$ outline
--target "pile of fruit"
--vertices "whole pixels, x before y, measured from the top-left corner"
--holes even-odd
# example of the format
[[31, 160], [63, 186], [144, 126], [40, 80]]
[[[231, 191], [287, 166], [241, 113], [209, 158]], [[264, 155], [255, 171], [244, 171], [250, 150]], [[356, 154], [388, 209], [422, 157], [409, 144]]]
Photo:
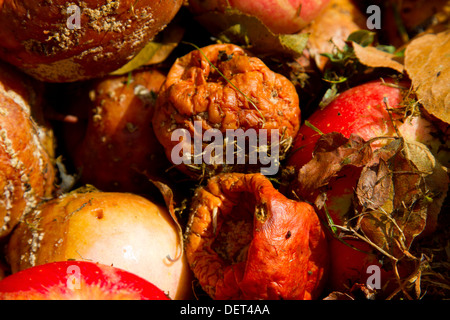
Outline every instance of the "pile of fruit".
[[376, 1], [326, 0], [257, 1], [249, 0], [166, 0], [4, 1], [0, 1], [0, 299], [81, 299], [228, 300], [251, 299], [286, 300], [445, 299], [450, 297], [450, 247], [448, 190], [450, 161], [450, 6], [447, 1], [380, 0]]

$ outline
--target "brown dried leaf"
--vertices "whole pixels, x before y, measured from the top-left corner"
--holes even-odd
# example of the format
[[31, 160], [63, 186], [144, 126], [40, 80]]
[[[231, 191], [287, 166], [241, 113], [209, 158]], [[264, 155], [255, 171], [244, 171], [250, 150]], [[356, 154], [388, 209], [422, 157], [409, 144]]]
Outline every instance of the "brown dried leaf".
[[171, 188], [166, 184], [160, 181], [156, 180], [149, 179], [158, 189], [161, 193], [163, 197], [168, 211], [177, 228], [179, 236], [180, 245], [180, 249], [176, 257], [168, 257], [171, 261], [175, 261], [179, 259], [182, 255], [184, 251], [184, 241], [183, 230], [178, 220], [175, 210], [175, 205], [174, 194]]
[[366, 144], [362, 138], [356, 135], [351, 135], [348, 139], [338, 132], [332, 132], [321, 136], [317, 142], [315, 147], [313, 159], [301, 168], [298, 173], [297, 182], [299, 186], [297, 193], [302, 196], [308, 196], [327, 184], [333, 176], [335, 176], [345, 165], [364, 166], [371, 157], [372, 152], [369, 144]]
[[450, 124], [450, 29], [436, 34], [427, 34], [419, 37], [411, 42], [407, 47], [405, 51], [405, 69], [412, 81], [412, 85], [419, 100], [427, 111], [443, 121]]
[[366, 166], [363, 170], [360, 177], [356, 191], [360, 204], [365, 208], [374, 210], [384, 205], [388, 201], [390, 194], [392, 180], [387, 163], [381, 159], [377, 165], [370, 166]]
[[339, 292], [337, 291], [333, 291], [327, 296], [322, 300], [355, 300], [355, 299], [346, 293]]
[[377, 48], [369, 46], [364, 47], [360, 45], [353, 41], [353, 48], [356, 56], [361, 63], [369, 67], [378, 67], [394, 69], [396, 71], [403, 74], [404, 68], [401, 57], [398, 57], [393, 54], [379, 50]]
[[324, 71], [328, 58], [321, 54], [326, 53], [332, 54], [336, 47], [340, 50], [344, 50], [348, 36], [357, 30], [366, 29], [366, 16], [362, 13], [354, 2], [350, 0], [331, 0], [328, 5], [320, 15], [311, 23], [300, 32], [310, 34], [307, 48], [319, 69]]
[[400, 257], [408, 251], [413, 241], [418, 235], [433, 232], [436, 227], [437, 218], [448, 190], [448, 176], [443, 166], [438, 163], [426, 146], [420, 143], [407, 141], [398, 138], [385, 147], [375, 151], [372, 161], [363, 169], [357, 188], [358, 209], [361, 213], [359, 225], [367, 238], [384, 250], [395, 257]]

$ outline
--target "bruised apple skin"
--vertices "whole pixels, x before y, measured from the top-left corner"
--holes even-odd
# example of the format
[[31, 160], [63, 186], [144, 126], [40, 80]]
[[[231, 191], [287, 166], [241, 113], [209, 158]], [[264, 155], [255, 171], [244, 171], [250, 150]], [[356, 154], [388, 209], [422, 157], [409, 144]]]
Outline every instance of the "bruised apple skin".
[[52, 157], [53, 153], [52, 139], [47, 140], [51, 131], [39, 126], [33, 116], [40, 98], [34, 90], [30, 88], [21, 74], [4, 64], [0, 64], [0, 195], [0, 238], [7, 236], [23, 216], [33, 210], [40, 202], [53, 196], [55, 177], [55, 171]]
[[320, 222], [312, 206], [306, 203], [288, 199], [274, 188], [269, 179], [259, 173], [253, 174], [231, 173], [217, 175], [209, 180], [206, 186], [197, 189], [193, 198], [190, 215], [186, 231], [186, 255], [193, 272], [203, 289], [212, 298], [217, 300], [232, 299], [262, 299], [275, 300], [282, 299], [305, 300], [316, 299], [321, 293], [327, 275], [329, 258], [327, 241]]
[[170, 300], [163, 291], [144, 279], [134, 274], [115, 267], [86, 261], [58, 261], [25, 269], [7, 277], [0, 282], [0, 300]]
[[190, 271], [181, 248], [178, 231], [174, 222], [165, 208], [142, 197], [126, 193], [102, 192], [95, 190], [75, 191], [45, 203], [25, 217], [12, 234], [7, 246], [7, 257], [12, 273], [31, 267], [51, 262], [73, 260], [86, 260], [114, 266], [133, 273], [151, 282], [161, 289], [172, 299], [188, 299], [191, 293]]
[[[335, 99], [322, 109], [315, 112], [307, 119], [312, 126], [302, 125], [292, 147], [292, 151], [287, 158], [287, 165], [294, 167], [298, 170], [311, 160], [316, 143], [322, 133], [338, 132], [348, 138], [352, 133], [358, 135], [366, 141], [379, 137], [386, 137], [370, 144], [373, 150], [377, 149], [391, 141], [388, 137], [397, 137], [397, 132], [406, 139], [416, 140], [428, 146], [439, 161], [448, 159], [448, 150], [440, 140], [441, 133], [437, 125], [432, 121], [424, 116], [414, 114], [408, 117], [404, 117], [405, 110], [404, 97], [408, 92], [410, 84], [404, 81], [397, 82], [386, 79], [384, 80], [375, 80], [349, 89], [338, 95]], [[345, 215], [352, 205], [352, 199], [362, 168], [347, 165], [328, 184], [326, 205], [333, 222], [341, 225], [345, 219]], [[444, 166], [449, 164], [443, 162]], [[320, 214], [324, 214], [321, 209]]]
[[224, 12], [228, 8], [236, 9], [242, 12], [259, 18], [273, 33], [280, 34], [289, 34], [297, 32], [319, 16], [330, 0], [267, 0], [263, 1], [245, 0], [215, 0], [211, 1], [197, 0], [193, 0], [189, 2], [189, 7], [194, 14], [200, 14], [212, 11]]
[[[224, 158], [229, 156], [225, 150], [232, 142], [225, 139], [228, 130], [246, 133], [253, 129], [259, 137], [259, 132], [266, 131], [266, 146], [272, 142], [272, 130], [278, 133], [279, 157], [283, 159], [299, 128], [300, 118], [299, 97], [293, 84], [284, 76], [271, 70], [259, 58], [251, 56], [240, 47], [233, 44], [214, 44], [193, 51], [177, 59], [170, 69], [158, 95], [153, 122], [153, 127], [157, 138], [164, 148], [167, 157], [181, 171], [194, 179], [207, 178], [219, 173], [236, 171], [245, 172], [259, 170], [263, 164], [257, 161], [253, 166], [248, 160], [241, 165], [235, 158], [232, 163]], [[206, 162], [204, 153], [210, 145], [203, 139], [200, 151], [195, 149], [195, 137], [207, 131], [213, 131], [222, 137], [224, 144], [221, 161]], [[259, 146], [259, 140], [245, 150], [245, 156], [249, 155], [249, 149]], [[174, 135], [180, 132], [187, 132], [186, 137]], [[178, 163], [174, 160], [175, 157], [184, 159]], [[196, 122], [200, 123], [201, 127], [197, 131]]]
[[[81, 1], [35, 1], [29, 0], [23, 1], [3, 0], [0, 9], [0, 58], [16, 66], [40, 80], [51, 82], [66, 82], [77, 81], [105, 75], [119, 68], [136, 55], [145, 45], [150, 40], [170, 22], [182, 5], [182, 0], [143, 1], [127, 0], [114, 1], [110, 0], [104, 1], [93, 0]], [[79, 15], [79, 27], [75, 25]]]
[[80, 123], [68, 123], [64, 125], [66, 140], [69, 144], [68, 151], [80, 176], [79, 184], [90, 184], [103, 191], [117, 191], [143, 194], [152, 189], [152, 185], [148, 178], [162, 175], [171, 165], [165, 157], [164, 149], [156, 138], [152, 126], [152, 122], [157, 94], [166, 76], [156, 69], [134, 71], [128, 75], [118, 76], [108, 76], [95, 81], [81, 92], [73, 105], [79, 109], [83, 99], [88, 100], [88, 106], [86, 112], [80, 116], [80, 122], [87, 117], [86, 127], [80, 127]]

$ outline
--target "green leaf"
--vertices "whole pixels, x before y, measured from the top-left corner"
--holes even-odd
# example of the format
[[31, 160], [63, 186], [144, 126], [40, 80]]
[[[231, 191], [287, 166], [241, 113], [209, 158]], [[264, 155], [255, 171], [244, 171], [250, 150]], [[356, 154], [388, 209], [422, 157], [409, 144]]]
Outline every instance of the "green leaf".
[[354, 32], [349, 35], [347, 39], [348, 42], [355, 42], [364, 47], [370, 45], [374, 42], [376, 33], [366, 30], [362, 30], [362, 29]]
[[130, 72], [146, 64], [155, 54], [161, 47], [161, 44], [156, 42], [149, 42], [135, 57], [126, 64], [119, 69], [111, 73], [113, 75], [122, 75]]
[[122, 75], [130, 72], [142, 66], [156, 64], [165, 60], [177, 46], [182, 39], [185, 29], [177, 24], [171, 24], [164, 29], [154, 40], [149, 42], [133, 59], [117, 70], [111, 73], [113, 75]]

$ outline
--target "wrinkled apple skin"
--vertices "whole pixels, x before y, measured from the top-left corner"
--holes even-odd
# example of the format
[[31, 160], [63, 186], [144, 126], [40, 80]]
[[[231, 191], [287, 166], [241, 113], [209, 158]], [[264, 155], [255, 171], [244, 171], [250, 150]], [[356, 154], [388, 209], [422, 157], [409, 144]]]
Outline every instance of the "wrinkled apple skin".
[[222, 12], [229, 7], [236, 9], [242, 12], [259, 18], [273, 33], [282, 34], [289, 34], [298, 32], [318, 16], [327, 5], [330, 0], [267, 0], [263, 1], [245, 0], [215, 0], [211, 1], [201, 0], [193, 0], [189, 2], [191, 11], [195, 14], [199, 14], [211, 11], [217, 11]]
[[163, 291], [144, 279], [132, 273], [110, 266], [87, 261], [60, 261], [32, 267], [13, 274], [0, 281], [0, 300], [170, 300]]

